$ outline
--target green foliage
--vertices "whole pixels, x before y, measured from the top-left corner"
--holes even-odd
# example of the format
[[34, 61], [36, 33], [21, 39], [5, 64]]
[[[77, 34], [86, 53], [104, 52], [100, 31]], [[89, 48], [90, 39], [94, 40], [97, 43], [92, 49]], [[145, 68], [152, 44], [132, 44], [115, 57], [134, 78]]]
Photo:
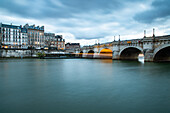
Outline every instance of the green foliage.
[[43, 52], [38, 52], [37, 55], [39, 58], [43, 58], [47, 55]]

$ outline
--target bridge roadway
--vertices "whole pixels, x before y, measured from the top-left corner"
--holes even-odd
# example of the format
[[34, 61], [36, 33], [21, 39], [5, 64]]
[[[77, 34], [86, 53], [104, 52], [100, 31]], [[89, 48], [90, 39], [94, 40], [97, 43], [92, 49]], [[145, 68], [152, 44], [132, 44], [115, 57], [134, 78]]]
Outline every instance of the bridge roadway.
[[[82, 55], [82, 57], [87, 57], [94, 58], [101, 57], [100, 54], [104, 54], [108, 55], [107, 52], [110, 53], [111, 53], [111, 58], [115, 60], [137, 60], [140, 53], [144, 55], [144, 61], [170, 61], [170, 35], [162, 36], [156, 36], [155, 38], [154, 34], [152, 37], [144, 37], [140, 39], [126, 40], [119, 41], [121, 40], [115, 41], [109, 43], [101, 44], [97, 44], [90, 46], [85, 46], [75, 51], [77, 53], [81, 53], [78, 55]], [[102, 50], [106, 50], [106, 52], [102, 52]], [[108, 58], [107, 56], [106, 58]], [[109, 51], [110, 50], [112, 51]]]

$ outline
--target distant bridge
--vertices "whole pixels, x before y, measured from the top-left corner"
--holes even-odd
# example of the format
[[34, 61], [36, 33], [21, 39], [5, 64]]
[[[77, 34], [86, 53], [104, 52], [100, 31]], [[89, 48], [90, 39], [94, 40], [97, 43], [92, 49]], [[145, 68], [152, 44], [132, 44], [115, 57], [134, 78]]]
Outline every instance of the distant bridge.
[[[152, 37], [148, 37], [144, 36], [145, 37], [140, 39], [126, 40], [120, 41], [120, 38], [118, 41], [114, 41], [109, 43], [102, 44], [98, 44], [91, 46], [85, 46], [79, 50], [76, 50], [76, 53], [81, 53], [79, 54], [83, 56], [81, 57], [98, 58], [102, 57], [103, 56], [101, 55], [106, 54], [106, 58], [111, 58], [115, 60], [137, 60], [140, 53], [144, 55], [144, 61], [170, 61], [170, 35], [162, 36], [157, 36], [153, 35]], [[106, 53], [111, 53], [109, 54]]]

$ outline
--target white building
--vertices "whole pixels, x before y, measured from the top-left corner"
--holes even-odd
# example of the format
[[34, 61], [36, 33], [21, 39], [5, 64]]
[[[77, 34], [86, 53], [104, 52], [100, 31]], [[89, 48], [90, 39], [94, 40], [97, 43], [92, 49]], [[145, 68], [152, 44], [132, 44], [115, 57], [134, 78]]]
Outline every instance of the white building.
[[5, 24], [0, 23], [0, 31], [1, 47], [4, 48], [18, 48], [27, 47], [28, 43], [28, 40], [27, 31], [25, 31], [25, 30], [21, 28], [21, 26], [12, 25], [11, 23], [11, 25]]
[[21, 48], [25, 48], [24, 49], [28, 48], [28, 38], [27, 29], [23, 28], [21, 28]]

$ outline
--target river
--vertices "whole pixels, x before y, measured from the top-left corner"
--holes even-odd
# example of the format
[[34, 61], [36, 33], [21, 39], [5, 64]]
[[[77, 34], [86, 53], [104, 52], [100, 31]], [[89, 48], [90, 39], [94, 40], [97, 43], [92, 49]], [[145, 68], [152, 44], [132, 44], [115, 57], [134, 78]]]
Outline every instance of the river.
[[148, 62], [144, 63], [136, 61], [119, 61], [105, 60], [83, 59], [4, 59], [0, 61], [0, 113], [170, 113], [170, 63], [158, 63]]

